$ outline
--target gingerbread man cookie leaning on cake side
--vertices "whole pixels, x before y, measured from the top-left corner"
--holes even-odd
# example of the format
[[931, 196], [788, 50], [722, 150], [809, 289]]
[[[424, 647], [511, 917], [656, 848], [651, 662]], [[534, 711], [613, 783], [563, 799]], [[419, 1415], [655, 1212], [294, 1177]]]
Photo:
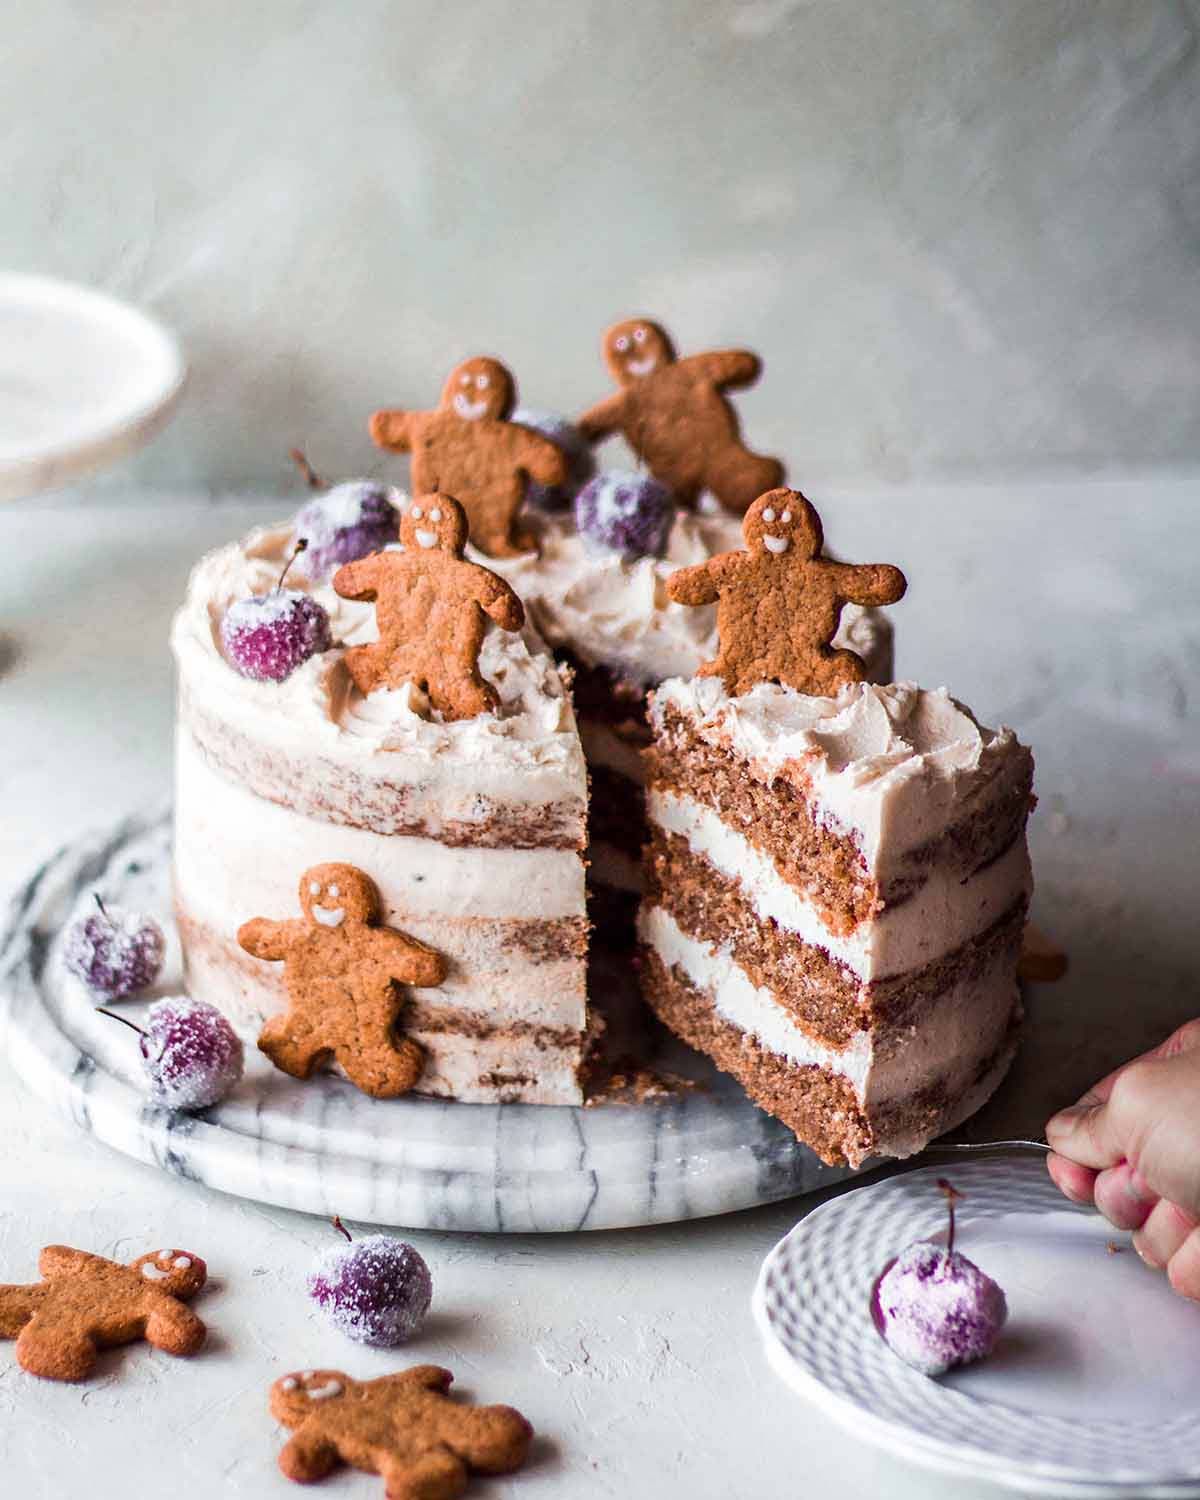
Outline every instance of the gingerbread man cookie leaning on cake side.
[[0, 1285], [0, 1338], [15, 1338], [17, 1359], [25, 1371], [47, 1378], [68, 1381], [82, 1380], [92, 1372], [99, 1349], [144, 1340], [172, 1355], [192, 1355], [204, 1344], [206, 1325], [182, 1303], [204, 1287], [207, 1269], [202, 1259], [179, 1249], [163, 1249], [146, 1254], [126, 1265], [61, 1244], [44, 1247], [37, 1263], [42, 1281], [28, 1285]]
[[331, 862], [305, 870], [299, 885], [302, 919], [277, 921], [259, 917], [244, 923], [238, 931], [239, 946], [258, 959], [282, 962], [291, 1006], [286, 1012], [266, 1020], [257, 1045], [278, 1069], [300, 1079], [309, 1078], [319, 1063], [333, 1057], [356, 1087], [372, 1097], [393, 1098], [413, 1089], [424, 1067], [425, 1054], [417, 1042], [395, 1036], [395, 1025], [404, 1000], [398, 985], [436, 986], [446, 977], [446, 962], [441, 955], [400, 931], [380, 925], [380, 897], [373, 881], [353, 865]]
[[517, 631], [524, 623], [524, 607], [512, 588], [494, 572], [463, 559], [468, 523], [462, 506], [452, 497], [436, 494], [418, 496], [401, 518], [400, 537], [403, 550], [384, 550], [343, 566], [333, 577], [333, 588], [344, 597], [375, 602], [379, 641], [350, 649], [345, 662], [356, 685], [364, 695], [381, 686], [398, 688], [409, 682], [427, 693], [431, 705], [447, 720], [467, 719], [497, 707], [497, 693], [478, 673], [478, 656], [488, 615], [504, 630]]
[[905, 593], [906, 581], [900, 570], [888, 564], [849, 565], [822, 557], [823, 531], [817, 511], [798, 491], [780, 488], [763, 495], [747, 510], [742, 527], [747, 550], [727, 552], [672, 574], [667, 581], [668, 594], [677, 604], [700, 605], [716, 602], [720, 648], [717, 658], [699, 668], [699, 676], [720, 676], [731, 696], [741, 695], [763, 681], [784, 684], [804, 694], [833, 696], [846, 684], [863, 680], [863, 661], [853, 652], [830, 647], [844, 604], [879, 605], [894, 603]]
[[541, 434], [508, 420], [516, 401], [515, 382], [506, 367], [495, 359], [482, 357], [465, 360], [452, 371], [445, 384], [440, 405], [433, 411], [382, 410], [370, 418], [370, 434], [379, 447], [398, 452], [410, 452], [413, 493], [448, 492], [458, 497], [469, 516], [471, 541], [486, 555], [496, 557], [514, 556], [535, 548], [533, 537], [513, 530], [530, 482], [549, 487], [564, 483], [569, 463], [561, 450]]
[[384, 1478], [387, 1500], [452, 1500], [465, 1492], [469, 1473], [502, 1474], [516, 1470], [526, 1459], [533, 1429], [521, 1414], [509, 1406], [470, 1406], [451, 1400], [446, 1394], [453, 1378], [449, 1371], [429, 1364], [367, 1381], [357, 1381], [337, 1370], [309, 1370], [281, 1377], [270, 1389], [271, 1416], [294, 1432], [279, 1454], [279, 1467], [286, 1476], [303, 1484], [326, 1477], [340, 1462]]
[[785, 473], [779, 460], [750, 452], [742, 442], [737, 414], [723, 392], [755, 383], [762, 367], [757, 355], [743, 350], [714, 351], [678, 359], [667, 332], [649, 319], [635, 318], [613, 325], [603, 337], [604, 359], [620, 390], [583, 413], [576, 425], [593, 443], [617, 431], [682, 505], [694, 506], [703, 490], [710, 490], [725, 508], [737, 514], [744, 513], [758, 494], [781, 484]]

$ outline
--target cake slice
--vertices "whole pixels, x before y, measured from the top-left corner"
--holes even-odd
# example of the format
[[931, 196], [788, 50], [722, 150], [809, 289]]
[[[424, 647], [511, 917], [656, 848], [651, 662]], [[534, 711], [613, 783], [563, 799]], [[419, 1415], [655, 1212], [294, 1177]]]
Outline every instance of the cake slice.
[[649, 1004], [668, 1027], [740, 1081], [752, 1098], [829, 1162], [857, 1165], [870, 1156], [908, 1156], [974, 1112], [997, 1086], [1013, 1056], [1021, 1010], [1015, 973], [1031, 886], [1024, 827], [1031, 804], [1032, 756], [1010, 731], [985, 729], [942, 689], [850, 683], [834, 697], [813, 696], [767, 681], [734, 698], [718, 677], [668, 680], [653, 695], [647, 769], [647, 889], [638, 920], [641, 978]]

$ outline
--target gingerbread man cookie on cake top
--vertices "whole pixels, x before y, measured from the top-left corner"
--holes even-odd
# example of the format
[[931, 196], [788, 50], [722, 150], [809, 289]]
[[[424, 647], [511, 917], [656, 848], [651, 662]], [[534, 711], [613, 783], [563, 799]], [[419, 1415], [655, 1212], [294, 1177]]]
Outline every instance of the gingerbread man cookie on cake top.
[[37, 1263], [42, 1281], [31, 1285], [0, 1285], [0, 1338], [15, 1338], [17, 1359], [25, 1371], [47, 1378], [68, 1381], [82, 1380], [92, 1372], [99, 1349], [144, 1340], [172, 1355], [190, 1355], [199, 1349], [207, 1336], [204, 1323], [183, 1304], [204, 1286], [207, 1274], [204, 1261], [184, 1250], [162, 1249], [145, 1254], [127, 1265], [61, 1244], [44, 1247]]
[[762, 682], [781, 683], [807, 695], [835, 696], [844, 685], [864, 680], [863, 662], [854, 652], [831, 647], [844, 604], [879, 605], [894, 603], [905, 593], [906, 581], [900, 569], [886, 564], [848, 565], [823, 557], [823, 529], [815, 508], [797, 491], [781, 488], [762, 495], [747, 511], [742, 526], [747, 550], [727, 552], [669, 575], [666, 586], [672, 601], [687, 605], [717, 604], [719, 655], [699, 668], [699, 676], [720, 676], [731, 696], [738, 696]]
[[417, 1042], [396, 1036], [396, 1023], [404, 1001], [400, 985], [437, 986], [448, 972], [444, 957], [408, 935], [380, 924], [380, 898], [376, 886], [360, 869], [345, 863], [327, 863], [305, 870], [299, 884], [302, 919], [278, 921], [260, 917], [244, 923], [237, 933], [239, 946], [258, 959], [283, 962], [290, 1009], [266, 1020], [258, 1040], [259, 1049], [282, 1071], [306, 1080], [322, 1060], [335, 1059], [353, 1085], [372, 1097], [393, 1098], [413, 1089], [424, 1067], [425, 1054]]
[[487, 616], [508, 632], [519, 630], [524, 622], [524, 606], [507, 582], [488, 569], [463, 559], [468, 523], [463, 507], [454, 498], [438, 493], [418, 496], [401, 518], [400, 535], [403, 550], [384, 550], [343, 566], [333, 577], [333, 588], [344, 597], [374, 602], [379, 633], [377, 642], [349, 649], [345, 662], [356, 685], [365, 696], [379, 686], [398, 688], [409, 682], [426, 693], [432, 706], [447, 720], [467, 719], [497, 707], [497, 692], [479, 675], [478, 660]]
[[603, 337], [604, 359], [620, 390], [583, 413], [576, 425], [593, 443], [619, 430], [631, 448], [681, 505], [694, 506], [703, 490], [709, 490], [727, 510], [743, 514], [758, 494], [783, 482], [783, 466], [777, 459], [753, 453], [742, 443], [737, 415], [724, 391], [753, 384], [761, 371], [761, 360], [748, 350], [713, 351], [679, 359], [664, 328], [647, 318], [633, 318], [613, 325]]
[[496, 359], [480, 357], [463, 361], [448, 376], [439, 406], [433, 411], [381, 410], [370, 418], [371, 437], [380, 448], [411, 453], [412, 490], [419, 494], [440, 491], [455, 494], [468, 514], [472, 543], [490, 557], [507, 557], [534, 549], [534, 539], [513, 529], [531, 481], [546, 488], [561, 485], [567, 478], [568, 462], [562, 450], [538, 432], [509, 420], [516, 401], [515, 381], [507, 368]]
[[525, 1462], [533, 1430], [522, 1414], [507, 1406], [469, 1406], [447, 1397], [453, 1377], [445, 1368], [426, 1365], [362, 1382], [334, 1369], [308, 1370], [284, 1376], [271, 1387], [269, 1401], [271, 1416], [294, 1432], [279, 1454], [279, 1467], [287, 1477], [305, 1484], [324, 1478], [340, 1463], [384, 1478], [387, 1500], [452, 1500], [465, 1492], [469, 1473], [506, 1474]]

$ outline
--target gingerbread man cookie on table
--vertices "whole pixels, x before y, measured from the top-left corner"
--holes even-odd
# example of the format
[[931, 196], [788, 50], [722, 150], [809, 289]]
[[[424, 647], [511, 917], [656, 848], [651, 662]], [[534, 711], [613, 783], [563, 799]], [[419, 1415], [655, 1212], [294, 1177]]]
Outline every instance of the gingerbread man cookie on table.
[[340, 1463], [384, 1478], [387, 1500], [452, 1500], [465, 1492], [469, 1473], [506, 1474], [525, 1462], [533, 1430], [522, 1415], [510, 1406], [469, 1406], [446, 1396], [453, 1378], [449, 1371], [428, 1364], [363, 1382], [335, 1370], [307, 1370], [282, 1377], [270, 1388], [270, 1414], [294, 1433], [279, 1454], [279, 1467], [287, 1477], [305, 1484], [324, 1478]]
[[717, 604], [719, 655], [699, 668], [699, 676], [720, 676], [731, 696], [743, 694], [762, 681], [785, 684], [804, 694], [834, 696], [844, 685], [863, 680], [863, 662], [854, 652], [831, 647], [844, 604], [879, 605], [894, 603], [905, 593], [906, 581], [900, 570], [888, 564], [850, 565], [822, 557], [823, 529], [816, 509], [797, 491], [779, 488], [758, 497], [742, 520], [746, 550], [727, 552], [671, 574], [666, 583], [670, 599], [685, 605]]
[[583, 413], [576, 425], [593, 443], [617, 431], [681, 505], [694, 506], [703, 490], [711, 491], [725, 508], [740, 515], [759, 494], [782, 483], [784, 470], [779, 460], [754, 453], [742, 443], [737, 415], [724, 391], [754, 384], [762, 368], [758, 356], [743, 350], [714, 351], [678, 359], [666, 330], [649, 319], [634, 317], [608, 328], [603, 341], [604, 360], [620, 390]]
[[399, 688], [408, 682], [426, 692], [431, 705], [447, 720], [467, 719], [497, 707], [497, 692], [479, 675], [478, 660], [487, 616], [508, 632], [519, 630], [524, 622], [524, 606], [507, 582], [488, 569], [463, 559], [468, 523], [463, 507], [454, 498], [438, 493], [418, 496], [401, 518], [400, 537], [403, 550], [380, 551], [341, 567], [332, 580], [335, 591], [349, 599], [374, 601], [379, 633], [379, 641], [349, 649], [345, 662], [356, 685], [364, 695], [381, 686]]
[[39, 1255], [40, 1282], [27, 1285], [0, 1285], [0, 1338], [15, 1338], [18, 1363], [28, 1372], [47, 1378], [68, 1381], [82, 1380], [91, 1373], [100, 1349], [142, 1340], [172, 1355], [190, 1355], [199, 1349], [207, 1336], [204, 1323], [183, 1304], [204, 1286], [207, 1274], [204, 1261], [184, 1250], [162, 1249], [145, 1254], [127, 1265], [63, 1245], [49, 1245]]
[[516, 401], [515, 383], [508, 369], [496, 359], [480, 357], [463, 361], [448, 376], [439, 406], [433, 411], [381, 410], [370, 418], [370, 433], [377, 446], [391, 451], [411, 453], [412, 488], [415, 493], [450, 492], [460, 500], [469, 518], [471, 542], [490, 557], [514, 556], [534, 548], [534, 539], [514, 529], [531, 480], [544, 487], [560, 486], [567, 478], [568, 462], [560, 448], [539, 433], [509, 420]]
[[257, 1043], [278, 1069], [305, 1080], [321, 1062], [333, 1057], [356, 1088], [376, 1098], [393, 1098], [413, 1089], [424, 1067], [425, 1054], [417, 1042], [396, 1036], [396, 1023], [403, 1004], [401, 985], [436, 986], [444, 980], [448, 968], [442, 956], [404, 933], [380, 924], [380, 898], [376, 886], [360, 869], [345, 863], [326, 863], [305, 870], [299, 885], [302, 919], [278, 921], [258, 917], [243, 924], [237, 934], [240, 947], [258, 959], [283, 962], [290, 1009], [265, 1021]]

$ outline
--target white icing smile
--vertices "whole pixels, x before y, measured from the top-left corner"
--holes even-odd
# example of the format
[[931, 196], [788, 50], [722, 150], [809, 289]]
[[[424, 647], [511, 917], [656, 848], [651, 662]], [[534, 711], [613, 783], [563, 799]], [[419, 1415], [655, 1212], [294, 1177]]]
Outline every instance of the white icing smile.
[[414, 528], [414, 535], [419, 545], [423, 548], [428, 549], [436, 546], [438, 539], [437, 532]]
[[345, 909], [341, 908], [329, 909], [314, 905], [311, 909], [313, 917], [319, 924], [332, 928], [340, 925], [344, 919]]
[[164, 1269], [147, 1261], [141, 1266], [141, 1271], [144, 1278], [152, 1280], [159, 1280], [168, 1278], [171, 1273], [170, 1269]]
[[637, 377], [644, 377], [655, 369], [658, 360], [653, 354], [640, 359], [626, 361], [626, 368], [631, 374]]
[[343, 1388], [340, 1382], [335, 1379], [330, 1379], [325, 1384], [317, 1386], [310, 1385], [305, 1389], [310, 1400], [321, 1400], [340, 1395]]
[[764, 533], [762, 540], [765, 548], [774, 555], [780, 555], [786, 552], [790, 545], [790, 540], [785, 537], [776, 537]]
[[486, 414], [488, 407], [487, 399], [471, 402], [462, 392], [454, 394], [453, 407], [457, 414], [467, 420], [477, 420]]

